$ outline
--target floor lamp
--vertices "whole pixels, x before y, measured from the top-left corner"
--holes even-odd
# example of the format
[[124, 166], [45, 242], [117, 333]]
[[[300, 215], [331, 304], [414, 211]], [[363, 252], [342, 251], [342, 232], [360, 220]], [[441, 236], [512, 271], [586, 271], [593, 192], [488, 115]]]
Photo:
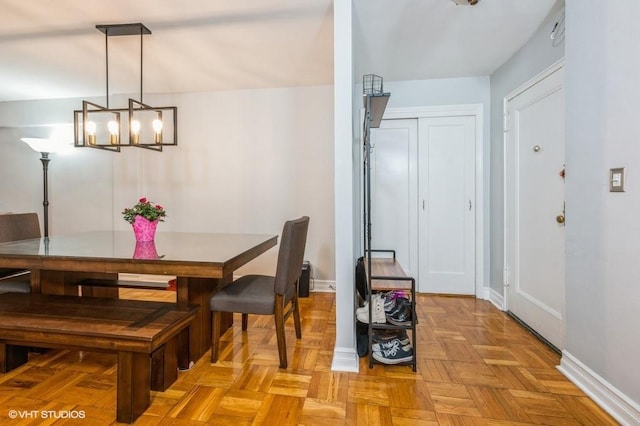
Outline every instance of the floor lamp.
[[44, 217], [43, 215], [44, 231], [44, 237], [47, 241], [49, 237], [48, 220], [48, 208], [49, 204], [48, 197], [48, 166], [50, 159], [49, 154], [57, 151], [59, 147], [48, 139], [38, 138], [22, 138], [23, 141], [28, 144], [31, 148], [41, 154], [41, 160], [43, 168], [43, 195], [44, 193], [43, 203]]

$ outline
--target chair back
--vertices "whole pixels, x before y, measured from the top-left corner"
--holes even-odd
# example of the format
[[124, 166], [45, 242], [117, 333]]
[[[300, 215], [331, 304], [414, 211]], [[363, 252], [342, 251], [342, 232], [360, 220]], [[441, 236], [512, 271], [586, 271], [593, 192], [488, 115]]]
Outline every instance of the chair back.
[[289, 294], [289, 289], [295, 285], [301, 274], [307, 235], [309, 221], [309, 217], [305, 216], [298, 219], [287, 221], [284, 226], [281, 238], [276, 271], [274, 282], [274, 290], [276, 294], [285, 295]]
[[37, 238], [41, 237], [39, 222], [38, 217], [36, 213], [22, 213], [18, 214], [0, 214], [0, 242], [5, 242], [14, 241]]

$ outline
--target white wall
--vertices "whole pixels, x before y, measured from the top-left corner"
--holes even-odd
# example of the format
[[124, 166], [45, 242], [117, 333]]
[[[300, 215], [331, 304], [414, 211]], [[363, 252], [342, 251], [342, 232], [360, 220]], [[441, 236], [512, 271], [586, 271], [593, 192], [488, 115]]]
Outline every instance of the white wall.
[[[332, 86], [308, 87], [183, 94], [168, 96], [145, 96], [145, 103], [178, 106], [179, 134], [178, 147], [166, 147], [163, 153], [124, 147], [121, 153], [112, 153], [86, 148], [74, 148], [69, 155], [54, 154], [50, 166], [50, 235], [94, 229], [129, 229], [119, 213], [143, 195], [167, 208], [168, 217], [158, 230], [221, 232], [280, 233], [284, 220], [305, 214], [311, 218], [305, 259], [311, 262], [315, 280], [334, 281], [333, 96]], [[19, 139], [41, 129], [17, 127], [0, 130], [0, 211], [42, 211], [42, 170], [38, 155]], [[81, 100], [14, 102], [0, 103], [0, 126], [23, 126], [57, 122], [71, 122], [73, 109], [80, 109]], [[272, 249], [239, 272], [274, 272], [277, 249]]]
[[[637, 220], [640, 207], [640, 121], [637, 117], [639, 93], [640, 57], [638, 53], [640, 2], [633, 0], [618, 0], [614, 2], [567, 0], [566, 77], [567, 130], [566, 227], [567, 274], [566, 301], [566, 350], [563, 357], [572, 356], [635, 403], [636, 421], [640, 421], [640, 337], [638, 327], [640, 320], [640, 227]], [[608, 193], [608, 174], [611, 167], [627, 167], [626, 193]]]
[[563, 58], [565, 53], [564, 38], [552, 42], [550, 34], [562, 11], [562, 9], [549, 17], [527, 43], [506, 63], [491, 75], [491, 156], [490, 160], [491, 170], [490, 192], [491, 214], [490, 225], [491, 229], [490, 246], [491, 254], [490, 287], [496, 292], [503, 296], [504, 244], [504, 216], [503, 212], [504, 198], [503, 187], [504, 183], [503, 156], [503, 100], [507, 95], [554, 63]]

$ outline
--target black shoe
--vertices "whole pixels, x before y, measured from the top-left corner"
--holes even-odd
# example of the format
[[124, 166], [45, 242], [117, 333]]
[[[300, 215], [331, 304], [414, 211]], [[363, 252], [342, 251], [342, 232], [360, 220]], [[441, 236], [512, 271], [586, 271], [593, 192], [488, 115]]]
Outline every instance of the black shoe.
[[383, 349], [380, 351], [374, 351], [371, 356], [377, 361], [386, 364], [396, 364], [413, 361], [413, 349], [410, 344], [406, 346], [397, 345], [392, 347], [388, 349]]
[[403, 309], [405, 305], [406, 306], [411, 304], [410, 300], [404, 297], [399, 297], [394, 300], [394, 306], [390, 308], [392, 309], [385, 310], [385, 314], [393, 316], [396, 312]]
[[412, 309], [410, 304], [404, 304], [400, 309], [394, 311], [394, 313], [387, 314], [386, 317], [387, 322], [395, 325], [404, 326], [412, 326]]
[[372, 336], [372, 341], [375, 343], [382, 343], [387, 342], [394, 339], [398, 339], [403, 340], [408, 338], [406, 330], [402, 329], [398, 329], [394, 330], [390, 329], [388, 330], [377, 330]]
[[380, 352], [384, 350], [390, 349], [396, 346], [404, 347], [406, 346], [411, 347], [410, 341], [408, 337], [403, 339], [395, 338], [391, 340], [385, 342], [377, 343], [372, 343], [372, 351], [376, 352]]

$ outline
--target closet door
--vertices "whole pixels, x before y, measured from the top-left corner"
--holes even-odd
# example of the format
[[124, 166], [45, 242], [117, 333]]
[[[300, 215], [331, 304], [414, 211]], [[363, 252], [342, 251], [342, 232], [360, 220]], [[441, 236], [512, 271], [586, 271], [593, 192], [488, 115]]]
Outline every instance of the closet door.
[[382, 120], [380, 128], [372, 129], [371, 136], [371, 197], [372, 249], [395, 249], [398, 260], [408, 275], [417, 274], [417, 208], [417, 119]]
[[475, 117], [471, 116], [419, 118], [418, 166], [419, 170], [419, 225], [417, 231], [419, 238], [419, 275], [418, 288], [419, 292], [475, 295], [476, 216], [475, 181], [476, 142]]

